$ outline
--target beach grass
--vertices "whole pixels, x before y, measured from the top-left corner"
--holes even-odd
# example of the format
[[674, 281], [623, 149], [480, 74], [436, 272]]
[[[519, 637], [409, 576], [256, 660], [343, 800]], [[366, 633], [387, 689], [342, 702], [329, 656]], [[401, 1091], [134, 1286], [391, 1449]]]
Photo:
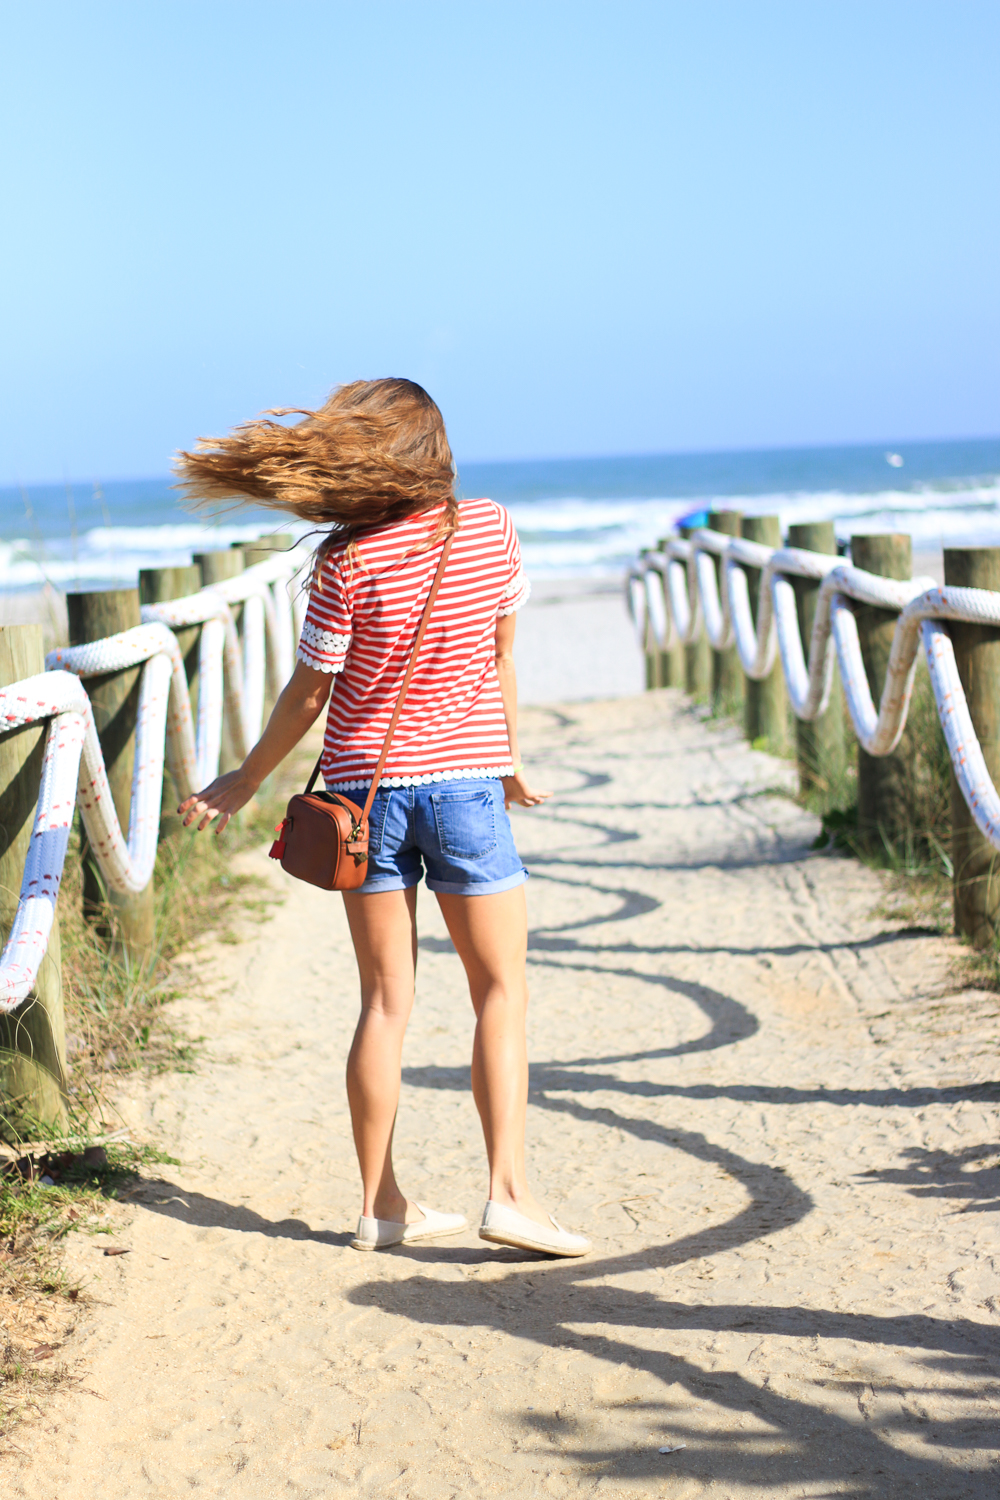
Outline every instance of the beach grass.
[[75, 1322], [77, 1308], [89, 1300], [88, 1288], [66, 1276], [60, 1247], [73, 1229], [95, 1236], [112, 1236], [115, 1231], [114, 1201], [138, 1176], [145, 1165], [175, 1160], [152, 1148], [121, 1140], [102, 1147], [87, 1146], [87, 1135], [68, 1136], [62, 1144], [70, 1149], [57, 1155], [65, 1163], [55, 1183], [43, 1170], [54, 1154], [34, 1151], [22, 1158], [11, 1157], [0, 1169], [0, 1440], [9, 1443], [9, 1434], [20, 1418], [47, 1393], [72, 1379], [60, 1352]]
[[[889, 875], [885, 896], [875, 915], [945, 935], [953, 931], [951, 836], [951, 766], [926, 665], [920, 658], [906, 727], [914, 752], [905, 759], [905, 820], [893, 829], [861, 830], [858, 821], [858, 745], [849, 727], [846, 758], [835, 774], [824, 779], [816, 776], [796, 800], [821, 819], [821, 829], [812, 848], [837, 850]], [[1000, 990], [1000, 950], [996, 949], [963, 957], [955, 976], [958, 982]], [[740, 705], [716, 703], [711, 717], [742, 722]], [[751, 746], [787, 759], [791, 752], [760, 740]], [[789, 743], [794, 745], [794, 721], [790, 711]], [[772, 788], [777, 795], [789, 795], [784, 788]]]
[[861, 829], [858, 820], [857, 774], [857, 741], [850, 735], [850, 756], [836, 783], [806, 792], [800, 800], [821, 818], [823, 828], [813, 847], [836, 847], [893, 876], [900, 907], [906, 897], [914, 913], [921, 913], [921, 923], [942, 931], [950, 930], [951, 876], [951, 765], [925, 663], [919, 662], [907, 722], [907, 734], [911, 752], [902, 758], [904, 784], [900, 802], [905, 814], [892, 828]]
[[172, 1026], [168, 1006], [189, 987], [188, 975], [178, 971], [175, 960], [197, 938], [213, 930], [224, 941], [232, 935], [234, 919], [260, 901], [262, 883], [254, 876], [232, 870], [233, 856], [261, 842], [273, 825], [279, 800], [269, 791], [255, 806], [235, 819], [221, 839], [210, 833], [196, 836], [180, 828], [161, 841], [154, 870], [155, 942], [149, 957], [133, 960], [116, 939], [115, 909], [106, 904], [96, 924], [84, 918], [78, 826], [71, 841], [60, 904], [60, 914], [71, 1106], [73, 1118], [91, 1120], [95, 1113], [102, 1127], [106, 1076], [140, 1068], [156, 1070], [191, 1068], [195, 1045]]
[[178, 962], [197, 940], [212, 934], [219, 940], [236, 942], [239, 919], [273, 906], [275, 895], [259, 878], [233, 869], [233, 857], [271, 837], [292, 790], [299, 789], [316, 750], [312, 747], [294, 753], [220, 839], [209, 833], [195, 836], [178, 825], [160, 842], [154, 874], [156, 934], [153, 952], [146, 962], [131, 962], [114, 941], [114, 910], [104, 909], [101, 924], [113, 933], [110, 944], [83, 915], [79, 828], [75, 827], [67, 855], [59, 906], [69, 1082], [69, 1123], [58, 1133], [21, 1116], [16, 1123], [0, 1119], [0, 1141], [8, 1144], [0, 1157], [0, 1436], [9, 1446], [11, 1429], [47, 1392], [71, 1378], [58, 1356], [87, 1290], [68, 1281], [62, 1266], [61, 1244], [71, 1230], [110, 1234], [114, 1223], [112, 1203], [148, 1163], [174, 1161], [154, 1147], [125, 1141], [114, 1099], [115, 1084], [128, 1072], [191, 1071], [197, 1066], [198, 1043], [171, 1022], [170, 1002], [192, 991], [192, 970]]

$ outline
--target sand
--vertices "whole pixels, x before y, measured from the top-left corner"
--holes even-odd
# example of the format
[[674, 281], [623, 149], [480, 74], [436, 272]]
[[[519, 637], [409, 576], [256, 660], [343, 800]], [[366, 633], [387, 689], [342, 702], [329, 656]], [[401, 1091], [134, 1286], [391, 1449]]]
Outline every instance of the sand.
[[529, 604], [519, 612], [515, 640], [515, 655], [520, 703], [530, 705], [622, 696], [643, 692], [645, 663], [636, 643], [635, 631], [625, 610], [621, 580], [615, 579], [535, 579]]
[[245, 916], [238, 945], [206, 939], [187, 957], [190, 993], [175, 1015], [204, 1045], [196, 1072], [132, 1081], [121, 1102], [134, 1131], [182, 1160], [154, 1170], [117, 1212], [117, 1241], [133, 1253], [107, 1260], [102, 1241], [74, 1233], [66, 1262], [89, 1296], [64, 1352], [75, 1380], [16, 1435], [20, 1451], [4, 1458], [3, 1494], [37, 1500], [173, 1500], [190, 1492], [230, 1497], [713, 1497], [991, 1497], [997, 1493], [998, 1291], [997, 996], [955, 986], [956, 944], [883, 915], [886, 882], [850, 859], [809, 851], [817, 824], [783, 794], [794, 773], [668, 692], [526, 711], [523, 743], [533, 770], [559, 794], [543, 811], [516, 814], [516, 833], [529, 867], [532, 1091], [528, 1119], [532, 1177], [559, 1219], [595, 1239], [589, 1259], [560, 1263], [487, 1246], [474, 1235], [485, 1186], [478, 1124], [467, 1086], [471, 1017], [460, 970], [431, 897], [422, 894], [419, 996], [407, 1048], [396, 1149], [403, 1183], [415, 1198], [468, 1214], [473, 1228], [455, 1239], [364, 1256], [347, 1247], [360, 1202], [341, 1073], [357, 1006], [349, 942], [339, 898], [293, 883], [257, 852], [241, 858], [274, 892], [270, 917]]
[[[621, 579], [610, 578], [534, 578], [530, 603], [519, 615], [515, 649], [521, 703], [528, 705], [630, 695], [644, 690], [643, 660], [636, 649], [634, 630], [625, 612]], [[0, 626], [37, 622], [44, 624], [47, 650], [67, 639], [65, 595], [53, 590], [0, 593]], [[944, 581], [941, 549], [914, 554], [914, 574], [929, 575], [939, 582]]]
[[[613, 696], [643, 691], [643, 661], [635, 645], [634, 632], [623, 605], [622, 587], [619, 579], [542, 579], [534, 582], [531, 603], [519, 614], [516, 647], [521, 702], [528, 704]], [[67, 639], [65, 594], [27, 590], [0, 595], [0, 626], [42, 623], [46, 634], [46, 650]]]

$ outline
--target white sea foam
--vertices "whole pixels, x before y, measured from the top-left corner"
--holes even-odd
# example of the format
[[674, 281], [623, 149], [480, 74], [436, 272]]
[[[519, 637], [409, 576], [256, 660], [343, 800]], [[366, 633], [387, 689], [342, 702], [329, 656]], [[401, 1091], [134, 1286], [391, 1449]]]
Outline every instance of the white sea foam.
[[932, 550], [949, 545], [1000, 545], [1000, 484], [989, 483], [966, 487], [884, 491], [856, 494], [837, 491], [713, 497], [600, 501], [577, 499], [512, 504], [510, 508], [522, 538], [526, 567], [538, 576], [580, 573], [596, 575], [616, 571], [642, 548], [653, 545], [684, 517], [694, 517], [713, 509], [738, 510], [750, 515], [778, 514], [784, 531], [792, 523], [833, 519], [838, 538], [846, 542], [852, 534], [890, 531], [910, 533], [915, 550]]
[[[917, 551], [935, 550], [943, 545], [1000, 545], [1000, 481], [941, 483], [918, 488], [851, 493], [834, 490], [746, 495], [619, 499], [579, 497], [513, 501], [508, 505], [519, 531], [527, 571], [534, 576], [603, 576], [616, 573], [643, 547], [653, 545], [680, 520], [713, 509], [736, 509], [748, 514], [778, 514], [783, 528], [794, 522], [833, 519], [838, 537], [846, 541], [852, 533], [887, 531], [908, 532]], [[98, 526], [73, 539], [67, 536], [38, 541], [27, 538], [0, 543], [0, 590], [37, 588], [47, 580], [60, 589], [134, 584], [140, 568], [189, 564], [193, 552], [215, 549], [262, 534], [269, 526], [258, 521], [212, 525], [184, 519], [175, 524]], [[272, 526], [302, 536], [310, 529], [302, 522]]]
[[[0, 590], [38, 588], [47, 581], [66, 591], [100, 585], [135, 585], [139, 569], [188, 565], [194, 553], [228, 548], [231, 544], [260, 536], [266, 529], [259, 522], [227, 525], [209, 525], [186, 521], [179, 524], [93, 528], [76, 538], [60, 537], [37, 541], [25, 538], [0, 543]], [[301, 535], [309, 528], [298, 522], [273, 528]]]

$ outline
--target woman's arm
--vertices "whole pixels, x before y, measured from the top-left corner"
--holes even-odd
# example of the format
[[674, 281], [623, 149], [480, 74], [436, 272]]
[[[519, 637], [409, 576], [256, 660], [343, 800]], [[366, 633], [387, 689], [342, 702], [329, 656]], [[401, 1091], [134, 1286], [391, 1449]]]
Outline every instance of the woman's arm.
[[221, 833], [232, 816], [250, 801], [264, 780], [298, 743], [322, 712], [333, 686], [333, 674], [314, 670], [300, 661], [277, 701], [262, 735], [240, 768], [219, 777], [205, 790], [188, 798], [178, 808], [186, 828], [198, 817], [197, 831], [204, 830], [213, 819], [220, 818], [217, 833]]
[[[512, 759], [515, 766], [521, 763], [517, 732], [517, 692], [513, 648], [516, 624], [516, 614], [512, 613], [497, 620], [495, 640], [495, 659]], [[505, 804], [508, 808], [513, 803], [528, 807], [539, 805], [552, 794], [548, 792], [536, 792], [531, 789], [522, 770], [511, 777], [503, 778]]]

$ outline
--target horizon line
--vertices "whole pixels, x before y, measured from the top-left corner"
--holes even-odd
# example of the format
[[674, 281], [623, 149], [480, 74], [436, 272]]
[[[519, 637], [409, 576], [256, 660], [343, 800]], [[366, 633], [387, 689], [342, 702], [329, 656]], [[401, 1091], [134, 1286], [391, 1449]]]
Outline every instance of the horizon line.
[[[486, 458], [466, 459], [457, 465], [460, 473], [462, 468], [579, 463], [613, 462], [633, 459], [660, 459], [817, 452], [866, 449], [895, 451], [902, 448], [941, 446], [950, 444], [1000, 442], [1000, 433], [928, 438], [888, 438], [867, 441], [821, 442], [752, 446], [635, 450], [628, 452], [572, 454], [511, 458]], [[173, 477], [170, 473], [137, 475], [133, 474], [99, 478], [72, 478], [15, 480], [0, 485], [0, 492], [34, 489], [64, 489], [68, 487], [107, 484], [169, 482], [173, 488]]]

